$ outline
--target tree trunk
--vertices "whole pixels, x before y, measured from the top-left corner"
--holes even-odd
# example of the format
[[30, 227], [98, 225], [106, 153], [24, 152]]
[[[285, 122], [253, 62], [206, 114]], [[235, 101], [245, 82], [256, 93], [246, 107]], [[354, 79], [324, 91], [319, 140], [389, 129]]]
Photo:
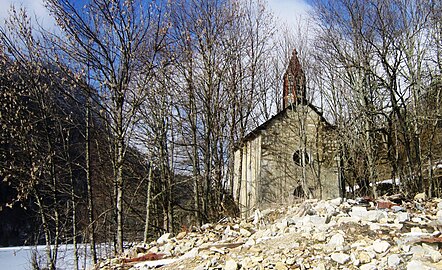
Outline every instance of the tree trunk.
[[86, 102], [85, 134], [85, 168], [86, 172], [87, 192], [87, 212], [89, 225], [88, 226], [88, 233], [89, 243], [92, 261], [95, 265], [97, 262], [97, 255], [95, 241], [95, 221], [94, 212], [93, 191], [91, 169], [91, 141], [90, 143], [91, 135], [90, 137], [91, 117], [90, 109], [91, 103], [91, 98], [88, 90], [88, 94]]
[[[124, 183], [123, 173], [124, 161], [124, 146], [123, 111], [123, 102], [124, 98], [120, 92], [117, 97], [116, 108], [116, 131], [117, 129], [116, 138], [115, 149], [116, 157], [116, 163], [115, 161], [116, 169], [115, 181], [116, 187], [116, 227], [116, 250], [117, 254], [123, 254], [123, 214], [124, 216], [123, 207]], [[113, 92], [117, 92], [116, 90]]]
[[145, 223], [144, 238], [143, 242], [146, 243], [147, 243], [148, 239], [149, 228], [150, 214], [151, 196], [152, 180], [152, 162], [149, 162], [148, 177], [147, 197], [146, 202], [146, 210]]

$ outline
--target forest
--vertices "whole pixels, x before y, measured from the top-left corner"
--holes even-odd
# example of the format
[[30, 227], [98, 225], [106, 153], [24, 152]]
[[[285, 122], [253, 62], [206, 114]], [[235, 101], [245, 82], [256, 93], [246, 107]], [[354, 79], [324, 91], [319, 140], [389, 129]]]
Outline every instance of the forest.
[[[126, 242], [147, 241], [165, 232], [174, 232], [237, 214], [236, 199], [233, 195], [233, 152], [244, 136], [280, 110], [282, 106], [282, 77], [295, 48], [306, 76], [306, 97], [335, 128], [339, 138], [337, 142], [345, 183], [351, 189], [345, 196], [381, 196], [377, 183], [388, 178], [397, 184], [394, 191], [410, 196], [423, 191], [430, 197], [442, 195], [442, 2], [432, 0], [311, 0], [312, 12], [297, 29], [280, 24], [269, 9], [265, 0], [89, 0], [82, 3], [69, 0], [46, 0], [46, 6], [59, 28], [51, 31], [35, 23], [25, 9], [12, 7], [9, 17], [0, 29], [0, 221], [0, 246], [45, 244], [48, 269], [56, 269], [58, 245], [88, 243], [93, 261], [97, 261], [96, 245], [109, 242], [113, 253], [122, 253]], [[353, 190], [354, 185], [365, 188]]]

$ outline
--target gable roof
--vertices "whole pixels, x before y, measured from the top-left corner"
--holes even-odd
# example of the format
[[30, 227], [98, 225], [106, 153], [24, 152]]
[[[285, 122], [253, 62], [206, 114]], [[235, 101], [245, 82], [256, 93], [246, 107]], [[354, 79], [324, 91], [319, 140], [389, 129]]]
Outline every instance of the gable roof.
[[[252, 140], [258, 136], [260, 135], [262, 130], [266, 130], [268, 127], [270, 125], [275, 121], [284, 117], [285, 117], [288, 110], [295, 110], [297, 105], [291, 105], [293, 106], [288, 106], [279, 112], [263, 123], [247, 134], [239, 141], [235, 147], [235, 151], [237, 149], [243, 144], [248, 141]], [[336, 128], [335, 127], [334, 125], [330, 124], [316, 106], [304, 99], [304, 100], [299, 104], [308, 106], [311, 109], [320, 117], [321, 122], [325, 123], [326, 126], [332, 129]]]

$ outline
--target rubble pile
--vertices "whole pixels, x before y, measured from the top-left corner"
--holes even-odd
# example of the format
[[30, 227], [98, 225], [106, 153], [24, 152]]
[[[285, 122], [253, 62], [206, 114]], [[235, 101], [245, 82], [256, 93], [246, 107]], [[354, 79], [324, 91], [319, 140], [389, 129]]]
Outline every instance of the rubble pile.
[[367, 199], [336, 199], [327, 201], [309, 200], [295, 205], [261, 211], [256, 210], [253, 216], [246, 220], [237, 220], [227, 219], [217, 224], [206, 224], [194, 231], [184, 231], [174, 236], [168, 233], [148, 245], [138, 245], [128, 250], [123, 258], [116, 258], [99, 263], [98, 269], [150, 269], [158, 267], [162, 269], [223, 269], [227, 270], [246, 269], [274, 269], [278, 270], [293, 269], [361, 269], [365, 270], [374, 269], [442, 269], [442, 255], [439, 248], [442, 244], [442, 199], [434, 199], [428, 200], [418, 197], [411, 201], [405, 201], [399, 195], [375, 201]]

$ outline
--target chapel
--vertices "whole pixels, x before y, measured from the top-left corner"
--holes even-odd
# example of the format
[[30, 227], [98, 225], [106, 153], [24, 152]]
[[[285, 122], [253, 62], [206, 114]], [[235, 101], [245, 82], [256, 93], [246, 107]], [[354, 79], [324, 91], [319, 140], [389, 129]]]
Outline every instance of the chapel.
[[249, 217], [255, 209], [263, 209], [278, 205], [291, 203], [302, 198], [308, 198], [329, 199], [339, 197], [342, 184], [339, 155], [336, 143], [335, 128], [323, 116], [317, 107], [307, 101], [306, 90], [306, 79], [298, 58], [296, 50], [294, 50], [287, 69], [283, 77], [283, 83], [282, 110], [245, 136], [236, 148], [234, 155], [234, 182], [233, 191], [242, 217]]

